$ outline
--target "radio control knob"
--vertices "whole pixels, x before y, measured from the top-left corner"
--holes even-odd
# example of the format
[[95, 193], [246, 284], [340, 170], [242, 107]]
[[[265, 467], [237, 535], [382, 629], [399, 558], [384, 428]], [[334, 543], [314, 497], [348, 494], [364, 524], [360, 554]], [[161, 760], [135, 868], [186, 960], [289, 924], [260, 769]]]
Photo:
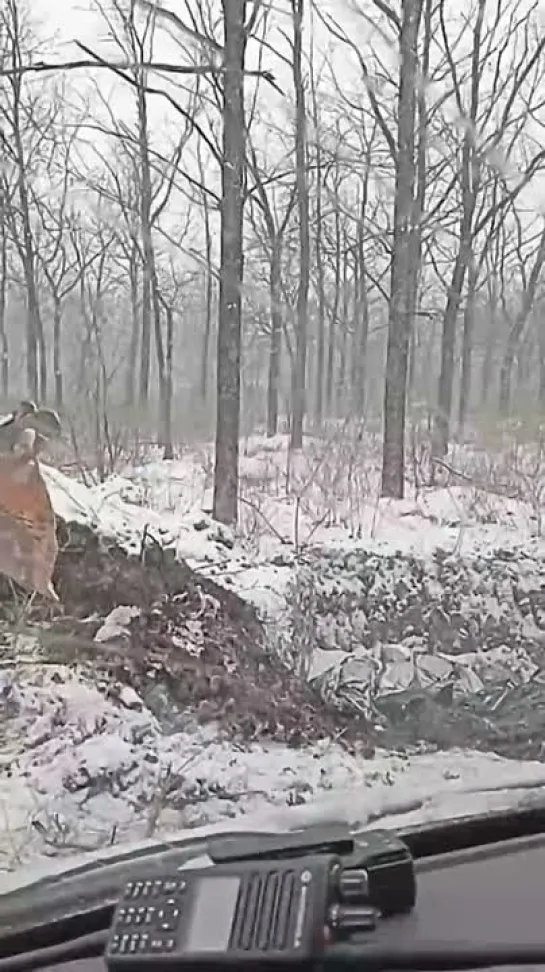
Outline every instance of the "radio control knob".
[[367, 871], [363, 869], [346, 869], [340, 875], [338, 887], [340, 897], [345, 902], [356, 903], [365, 903], [369, 901], [369, 885]]

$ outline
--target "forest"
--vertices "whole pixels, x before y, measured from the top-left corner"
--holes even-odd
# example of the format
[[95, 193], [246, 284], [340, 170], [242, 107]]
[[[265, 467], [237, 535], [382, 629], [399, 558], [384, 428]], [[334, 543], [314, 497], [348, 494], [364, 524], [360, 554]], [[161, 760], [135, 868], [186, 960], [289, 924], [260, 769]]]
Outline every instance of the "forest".
[[304, 436], [340, 427], [357, 436], [365, 424], [379, 428], [382, 439], [381, 496], [403, 498], [410, 442], [417, 433], [427, 454], [430, 479], [448, 456], [451, 443], [510, 422], [525, 422], [539, 438], [545, 402], [545, 341], [543, 271], [545, 256], [545, 32], [538, 2], [476, 0], [461, 13], [442, 0], [327, 2], [323, 0], [205, 0], [171, 8], [146, 0], [94, 0], [95, 36], [79, 35], [77, 16], [62, 43], [24, 0], [5, 0], [0, 13], [0, 396], [7, 403], [24, 395], [56, 407], [70, 430], [72, 445], [107, 474], [134, 443], [158, 443], [166, 460], [186, 441], [215, 439], [214, 517], [227, 524], [236, 524], [240, 440], [251, 432], [288, 432], [292, 453], [302, 448]]

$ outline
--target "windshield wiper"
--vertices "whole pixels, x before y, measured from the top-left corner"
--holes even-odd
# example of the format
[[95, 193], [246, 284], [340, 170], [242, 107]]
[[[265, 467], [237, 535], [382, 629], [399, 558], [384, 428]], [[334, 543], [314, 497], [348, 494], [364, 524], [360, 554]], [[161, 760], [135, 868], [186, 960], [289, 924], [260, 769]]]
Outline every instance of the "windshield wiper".
[[[121, 848], [118, 855], [100, 861], [93, 860], [61, 873], [47, 875], [33, 883], [0, 896], [0, 943], [6, 935], [32, 927], [52, 930], [57, 921], [79, 927], [84, 920], [88, 931], [90, 922], [100, 929], [115, 905], [120, 888], [143, 869], [143, 861], [149, 877], [160, 876], [166, 869], [175, 870], [200, 857], [216, 861], [227, 856], [236, 856], [234, 849], [238, 847], [243, 859], [260, 854], [288, 853], [291, 846], [294, 854], [304, 846], [306, 853], [328, 852], [333, 845], [347, 853], [354, 844], [347, 824], [317, 825], [313, 824], [296, 831], [229, 831], [204, 836], [184, 837], [178, 841], [159, 842], [151, 848]], [[44, 931], [44, 940], [51, 934]]]
[[415, 860], [420, 860], [440, 854], [451, 853], [502, 842], [545, 833], [545, 803], [537, 803], [532, 806], [525, 806], [512, 809], [490, 811], [438, 821], [431, 821], [405, 828], [396, 828], [397, 835], [407, 844]]
[[28, 885], [18, 887], [0, 896], [0, 928], [7, 929], [9, 922], [30, 914], [33, 921], [42, 920], [57, 913], [89, 909], [98, 903], [112, 904], [120, 887], [142, 868], [142, 863], [145, 859], [147, 870], [161, 872], [167, 867], [178, 868], [191, 860], [207, 854], [210, 846], [216, 840], [242, 835], [251, 838], [259, 837], [259, 831], [235, 831], [217, 835], [186, 837], [156, 843], [151, 847], [131, 848], [130, 844], [120, 848], [115, 856], [97, 860], [93, 859], [61, 872], [47, 874]]

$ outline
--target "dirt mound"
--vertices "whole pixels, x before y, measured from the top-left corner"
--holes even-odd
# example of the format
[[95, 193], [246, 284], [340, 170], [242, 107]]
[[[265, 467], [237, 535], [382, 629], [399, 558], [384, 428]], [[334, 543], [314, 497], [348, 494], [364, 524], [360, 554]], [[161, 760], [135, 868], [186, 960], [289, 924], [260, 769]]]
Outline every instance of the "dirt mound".
[[[227, 736], [245, 741], [264, 738], [297, 746], [323, 738], [336, 738], [348, 745], [368, 739], [368, 729], [361, 719], [329, 709], [315, 693], [266, 653], [264, 632], [255, 611], [238, 596], [195, 572], [150, 538], [144, 538], [139, 556], [129, 556], [115, 541], [98, 536], [85, 526], [59, 521], [57, 532], [59, 552], [53, 581], [64, 612], [62, 616], [46, 619], [46, 607], [33, 609], [33, 621], [41, 610], [40, 642], [57, 657], [94, 666], [109, 684], [124, 682], [134, 688], [155, 713], [158, 686], [174, 712], [195, 717], [200, 723], [217, 721]], [[139, 608], [117, 641], [100, 644], [92, 640], [109, 612], [120, 605]]]

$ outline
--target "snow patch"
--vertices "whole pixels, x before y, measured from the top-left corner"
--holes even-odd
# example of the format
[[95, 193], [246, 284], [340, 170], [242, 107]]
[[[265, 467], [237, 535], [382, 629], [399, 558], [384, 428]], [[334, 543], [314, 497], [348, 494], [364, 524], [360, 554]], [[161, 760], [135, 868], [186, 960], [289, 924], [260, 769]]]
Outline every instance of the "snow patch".
[[412, 756], [381, 753], [371, 761], [351, 756], [330, 741], [299, 752], [275, 744], [234, 748], [219, 738], [213, 728], [163, 734], [158, 723], [135, 693], [123, 689], [117, 697], [94, 685], [87, 676], [62, 666], [36, 666], [13, 675], [4, 670], [0, 686], [2, 738], [0, 813], [4, 831], [0, 849], [0, 871], [14, 870], [40, 858], [95, 850], [107, 844], [167, 835], [173, 831], [244, 818], [248, 827], [255, 820], [275, 826], [294, 827], [316, 820], [343, 820], [358, 828], [388, 816], [411, 822], [488, 807], [496, 808], [518, 800], [529, 790], [545, 787], [545, 767], [539, 763], [522, 764], [492, 755], [452, 752]]

